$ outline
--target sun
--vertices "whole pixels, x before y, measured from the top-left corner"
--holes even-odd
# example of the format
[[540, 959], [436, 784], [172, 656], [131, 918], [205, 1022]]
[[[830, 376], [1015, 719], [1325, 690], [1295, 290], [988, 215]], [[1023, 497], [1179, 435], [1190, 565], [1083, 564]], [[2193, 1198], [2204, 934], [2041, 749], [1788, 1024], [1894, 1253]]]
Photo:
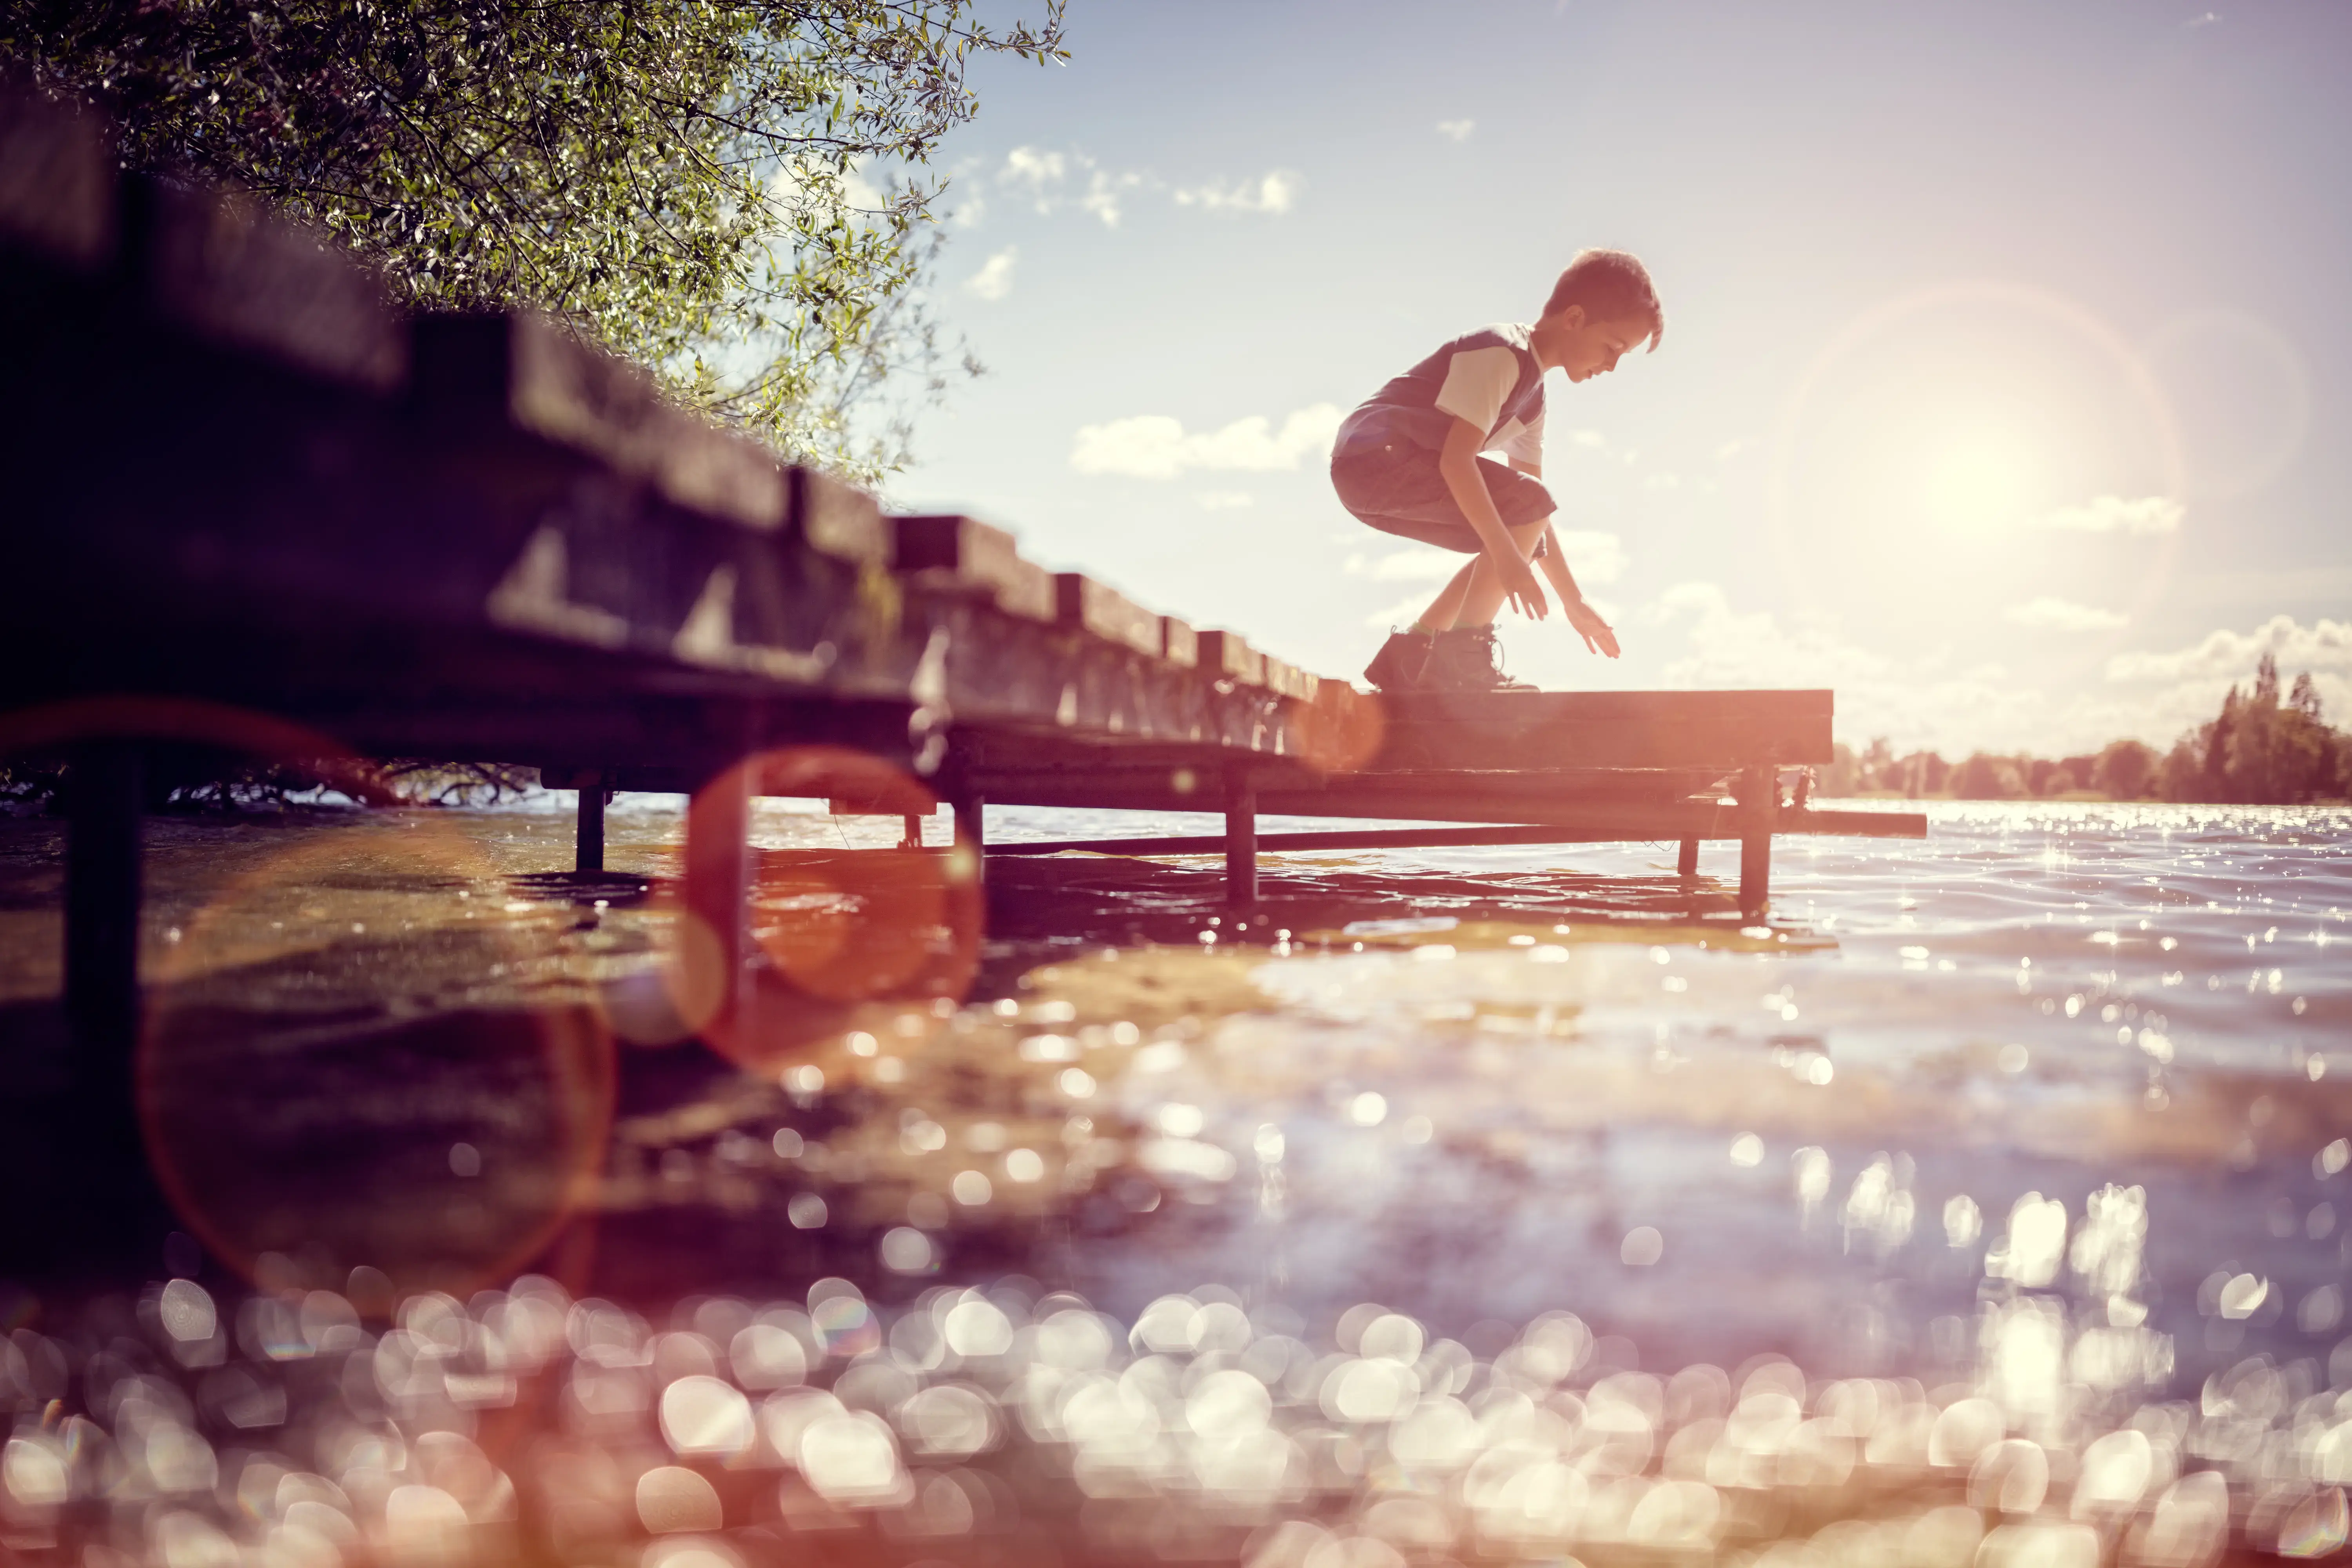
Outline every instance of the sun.
[[2042, 465], [2033, 442], [2021, 431], [1997, 426], [1943, 431], [1927, 446], [1919, 470], [1923, 511], [1938, 525], [1957, 531], [1974, 532], [2011, 528], [2026, 519], [2042, 486]]

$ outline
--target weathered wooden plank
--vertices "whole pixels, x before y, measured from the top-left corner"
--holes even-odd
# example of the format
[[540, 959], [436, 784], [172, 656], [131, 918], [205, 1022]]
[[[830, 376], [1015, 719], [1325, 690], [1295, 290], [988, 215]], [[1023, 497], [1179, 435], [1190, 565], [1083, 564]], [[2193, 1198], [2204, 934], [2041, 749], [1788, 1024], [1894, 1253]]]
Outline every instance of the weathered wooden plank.
[[0, 91], [0, 241], [33, 250], [50, 260], [92, 270], [103, 265], [112, 255], [117, 233], [116, 174], [103, 123], [93, 114], [20, 90]]
[[922, 583], [943, 582], [986, 594], [1001, 610], [1028, 619], [1050, 622], [1058, 616], [1057, 593], [1052, 574], [1019, 556], [1013, 534], [961, 515], [907, 515], [887, 520], [893, 535], [892, 568]]
[[[436, 428], [473, 430], [485, 417], [602, 462], [644, 482], [679, 505], [763, 531], [781, 528], [788, 519], [787, 474], [772, 453], [747, 438], [705, 423], [666, 402], [651, 373], [582, 341], [563, 324], [532, 312], [426, 316], [415, 322], [411, 395], [420, 411]], [[795, 510], [800, 516], [840, 506], [829, 497]], [[877, 554], [881, 545], [877, 523], [866, 530]]]
[[377, 276], [359, 260], [310, 230], [278, 216], [250, 197], [143, 180], [132, 183], [127, 194], [144, 253], [133, 259], [153, 308], [161, 315], [215, 342], [263, 353], [316, 374], [387, 393], [407, 374], [408, 341], [403, 323], [386, 300]]
[[1791, 723], [1768, 717], [1685, 722], [1670, 720], [1613, 720], [1525, 724], [1391, 724], [1370, 770], [1455, 766], [1486, 769], [1589, 767], [1630, 768], [1732, 765], [1745, 763], [1824, 763], [1832, 760], [1832, 742], [1827, 719]]
[[1240, 685], [1261, 687], [1265, 684], [1265, 658], [1238, 634], [1223, 629], [1198, 633], [1199, 667]]
[[1603, 720], [1661, 720], [1685, 722], [1757, 717], [1796, 722], [1832, 717], [1834, 694], [1827, 689], [1760, 689], [1574, 691], [1423, 692], [1381, 697], [1393, 722], [1433, 721], [1533, 724]]
[[1665, 767], [1755, 763], [1818, 763], [1832, 760], [1832, 699], [1827, 690], [1570, 693], [1533, 692], [1432, 694], [1388, 702], [1389, 722], [1372, 769], [1445, 767]]
[[[1319, 776], [1310, 766], [1289, 759], [1265, 759], [1251, 763], [1262, 800], [1282, 799], [1286, 813], [1303, 801], [1333, 815], [1479, 821], [1549, 821], [1549, 816], [1526, 815], [1602, 802], [1680, 802], [1717, 799], [1709, 788], [1721, 775], [1699, 770], [1603, 770]], [[1104, 753], [1088, 763], [1054, 767], [1007, 765], [1018, 743], [992, 735], [984, 748], [984, 761], [969, 772], [1006, 805], [1073, 805], [1095, 804], [1129, 809], [1182, 810], [1200, 789], [1213, 756], [1198, 747], [1144, 746], [1131, 763], [1123, 753]], [[1448, 807], [1432, 814], [1432, 803]]]
[[1108, 586], [1080, 574], [1066, 573], [1055, 574], [1058, 622], [1156, 658], [1162, 649], [1161, 617], [1125, 598]]
[[821, 553], [862, 564], [883, 565], [888, 562], [892, 547], [891, 533], [872, 496], [809, 468], [795, 467], [789, 470], [792, 496], [791, 517], [793, 529], [805, 544]]
[[1177, 617], [1163, 616], [1161, 619], [1162, 642], [1160, 654], [1169, 663], [1183, 669], [1198, 668], [1200, 656], [1198, 633], [1190, 624]]
[[1279, 695], [1310, 702], [1314, 701], [1319, 683], [1318, 678], [1298, 667], [1294, 666], [1269, 655], [1264, 658], [1264, 683], [1266, 689]]

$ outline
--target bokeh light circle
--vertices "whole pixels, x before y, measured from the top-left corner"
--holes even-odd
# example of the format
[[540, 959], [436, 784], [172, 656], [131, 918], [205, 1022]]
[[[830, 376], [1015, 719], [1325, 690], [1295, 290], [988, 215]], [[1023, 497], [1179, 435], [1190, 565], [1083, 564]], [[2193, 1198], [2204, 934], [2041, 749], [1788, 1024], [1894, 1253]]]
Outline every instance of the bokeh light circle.
[[747, 757], [697, 792], [689, 803], [677, 938], [666, 980], [674, 1011], [687, 1027], [738, 1063], [764, 1070], [856, 1029], [887, 1033], [901, 1020], [928, 1018], [935, 1003], [961, 1001], [976, 967], [983, 915], [977, 858], [968, 847], [761, 848], [749, 843], [751, 800], [769, 795], [824, 799], [859, 815], [929, 818], [939, 799], [908, 773], [882, 759], [841, 746], [777, 748]]
[[379, 1270], [396, 1291], [437, 1289], [461, 1296], [537, 1256], [592, 1193], [604, 1153], [614, 1093], [612, 1037], [592, 998], [547, 1000], [507, 981], [544, 958], [553, 921], [570, 922], [569, 907], [517, 910], [484, 849], [454, 826], [417, 808], [307, 832], [235, 876], [179, 929], [155, 965], [134, 1067], [139, 1115], [152, 1168], [181, 1218], [215, 1256], [250, 1277], [263, 1254], [289, 1258], [304, 1276], [331, 1281], [360, 1267]]
[[[254, 1279], [267, 1256], [319, 1283], [373, 1278], [389, 1289], [469, 1282], [508, 1274], [562, 1226], [600, 1163], [613, 1096], [609, 1039], [593, 1005], [478, 1008], [449, 994], [488, 966], [441, 954], [438, 985], [417, 984], [403, 965], [427, 936], [409, 931], [425, 908], [454, 911], [452, 888], [504, 886], [478, 849], [425, 811], [408, 810], [378, 768], [340, 741], [298, 722], [206, 700], [121, 693], [68, 700], [0, 715], [0, 754], [73, 756], [91, 742], [194, 749], [197, 770], [258, 762], [377, 811], [243, 821], [210, 844], [203, 905], [161, 931], [151, 866], [142, 1004], [125, 1089], [150, 1171], [184, 1225], [223, 1262]], [[489, 1062], [521, 1068], [454, 1118], [436, 1098]], [[405, 920], [379, 916], [386, 888], [406, 881]]]

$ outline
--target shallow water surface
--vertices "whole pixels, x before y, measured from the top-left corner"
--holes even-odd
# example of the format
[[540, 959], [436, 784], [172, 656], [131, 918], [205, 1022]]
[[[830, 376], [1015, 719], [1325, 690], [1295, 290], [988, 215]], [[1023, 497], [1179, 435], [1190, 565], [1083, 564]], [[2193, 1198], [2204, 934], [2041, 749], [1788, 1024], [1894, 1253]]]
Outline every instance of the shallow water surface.
[[[680, 1037], [677, 801], [620, 799], [604, 883], [569, 883], [568, 795], [493, 810], [234, 824], [171, 819], [151, 828], [149, 1122], [214, 1262], [136, 1300], [18, 1304], [27, 1326], [0, 1379], [24, 1422], [7, 1480], [26, 1541], [107, 1527], [141, 1552], [307, 1550], [340, 1529], [389, 1557], [701, 1562], [1243, 1558], [1280, 1565], [1487, 1560], [2185, 1563], [2340, 1546], [2352, 1463], [2352, 1346], [2344, 1321], [2352, 1122], [2352, 812], [2078, 805], [1931, 805], [1927, 841], [1781, 840], [1770, 923], [1742, 927], [1722, 884], [1675, 879], [1672, 845], [1266, 857], [1261, 907], [1226, 912], [1213, 862], [997, 858], [961, 996], [811, 1002], [717, 1054]], [[756, 819], [771, 953], [841, 973], [880, 964], [856, 869], [898, 826], [764, 805]], [[54, 991], [53, 828], [16, 820], [0, 837], [0, 1000]], [[994, 839], [1210, 830], [1214, 819], [992, 811]]]

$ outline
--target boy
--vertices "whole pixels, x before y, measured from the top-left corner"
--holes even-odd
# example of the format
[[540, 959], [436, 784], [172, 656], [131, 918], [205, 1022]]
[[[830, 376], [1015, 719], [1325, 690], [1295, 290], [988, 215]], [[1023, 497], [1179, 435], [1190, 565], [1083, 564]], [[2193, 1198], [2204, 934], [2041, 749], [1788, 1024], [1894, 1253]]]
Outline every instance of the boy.
[[[1545, 372], [1558, 368], [1576, 383], [1612, 370], [1629, 349], [1646, 339], [1653, 353], [1663, 335], [1663, 313], [1648, 272], [1630, 253], [1595, 249], [1578, 255], [1559, 279], [1535, 325], [1496, 324], [1460, 336], [1388, 384], [1343, 421], [1332, 449], [1332, 479], [1341, 502], [1360, 520], [1383, 531], [1473, 555], [1409, 630], [1392, 633], [1365, 674], [1382, 691], [1531, 689], [1501, 671], [1492, 624], [1506, 597], [1524, 614], [1541, 620], [1549, 607], [1528, 562], [1539, 561], [1570, 624], [1593, 650], [1615, 658], [1620, 649], [1612, 629], [1584, 601], [1559, 551], [1550, 522], [1555, 504], [1540, 481]], [[1504, 452], [1507, 466], [1480, 454]]]

